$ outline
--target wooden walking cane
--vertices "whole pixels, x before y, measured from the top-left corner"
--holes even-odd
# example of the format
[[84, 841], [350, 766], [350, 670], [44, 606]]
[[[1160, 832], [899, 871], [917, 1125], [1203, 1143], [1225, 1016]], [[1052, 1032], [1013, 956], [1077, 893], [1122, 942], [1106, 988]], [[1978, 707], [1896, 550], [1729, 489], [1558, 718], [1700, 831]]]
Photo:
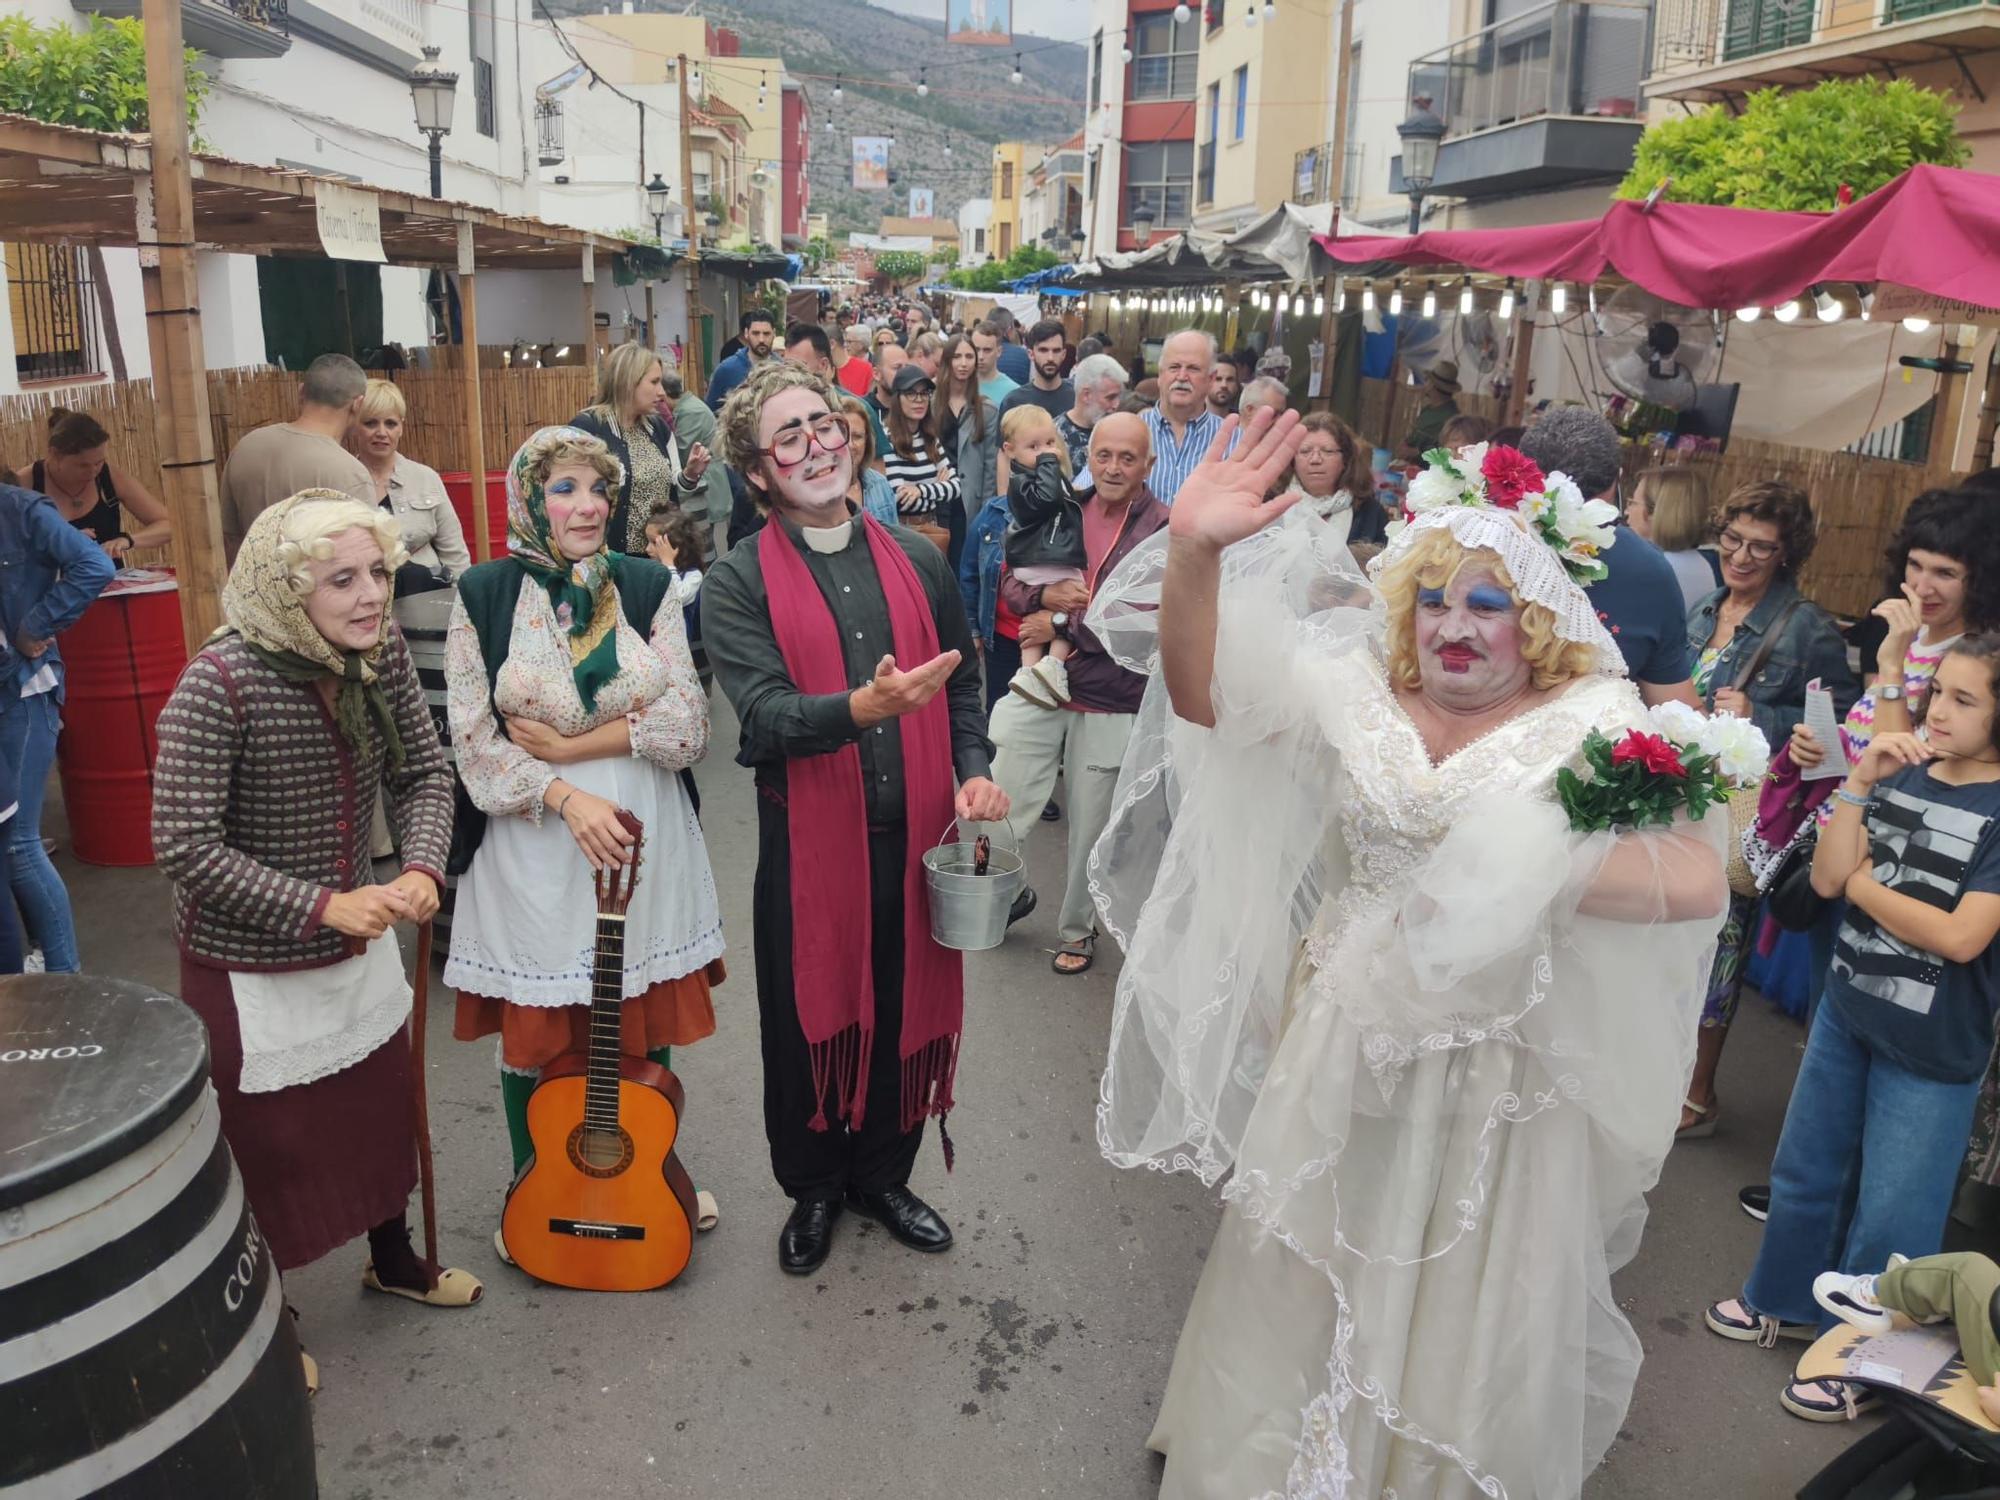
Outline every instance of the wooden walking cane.
[[421, 1203], [425, 1260], [431, 1267], [439, 1266], [438, 1255], [433, 1152], [427, 1109], [426, 1050], [427, 997], [433, 941], [433, 924], [427, 920], [419, 925], [413, 999], [411, 1047], [416, 1138], [419, 1158]]

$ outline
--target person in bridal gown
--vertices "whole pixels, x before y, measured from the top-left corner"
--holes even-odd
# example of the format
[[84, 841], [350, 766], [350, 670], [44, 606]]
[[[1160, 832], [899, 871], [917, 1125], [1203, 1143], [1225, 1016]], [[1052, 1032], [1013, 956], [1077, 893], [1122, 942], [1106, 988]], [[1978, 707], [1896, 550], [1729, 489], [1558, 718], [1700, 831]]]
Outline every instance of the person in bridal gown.
[[1113, 1163], [1228, 1178], [1222, 1223], [1196, 1290], [1149, 1446], [1165, 1454], [1166, 1500], [1290, 1496], [1384, 1500], [1572, 1500], [1615, 1436], [1637, 1377], [1640, 1342], [1614, 1301], [1609, 1277], [1635, 1253], [1649, 1188], [1673, 1139], [1713, 942], [1726, 905], [1722, 813], [1641, 832], [1573, 833], [1555, 796], [1593, 728], [1613, 737], [1646, 721], [1617, 649], [1557, 551], [1508, 511], [1456, 503], [1421, 512], [1360, 577], [1338, 532], [1270, 490], [1297, 446], [1297, 419], [1259, 416], [1181, 487], [1170, 527], [1102, 588], [1090, 622], [1135, 671], [1159, 665], [1091, 876], [1105, 924], [1125, 949], [1099, 1112], [1100, 1145]]

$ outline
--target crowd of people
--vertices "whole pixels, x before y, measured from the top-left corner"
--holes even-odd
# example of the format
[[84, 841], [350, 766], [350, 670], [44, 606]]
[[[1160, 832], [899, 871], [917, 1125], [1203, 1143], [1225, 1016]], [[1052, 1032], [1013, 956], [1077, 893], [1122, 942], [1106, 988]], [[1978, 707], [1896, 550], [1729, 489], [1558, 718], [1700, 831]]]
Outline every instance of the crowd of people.
[[[532, 1157], [528, 1104], [543, 1068], [590, 1043], [597, 877], [624, 864], [643, 825], [649, 877], [624, 927], [620, 1051], [662, 1065], [713, 1033], [730, 954], [699, 809], [712, 674], [733, 709], [758, 808], [750, 950], [782, 1271], [818, 1269], [850, 1211], [921, 1253], [948, 1249], [953, 1229], [911, 1186], [930, 1123], [949, 1167], [966, 971], [929, 928], [922, 853], [955, 823], [1026, 849], [1048, 823], [1067, 841], [1050, 967], [1080, 976], [1108, 933], [1123, 951], [1098, 1128], [1107, 1158], [1230, 1181], [1154, 1434], [1171, 1496], [1265, 1493], [1307, 1473], [1329, 1494], [1577, 1496], [1630, 1401], [1640, 1348], [1610, 1293], [1667, 1150], [1717, 1131], [1724, 1042], [1783, 880], [1809, 940], [1810, 1038], [1768, 1184], [1744, 1189], [1766, 1237], [1740, 1292], [1708, 1307], [1712, 1331], [1765, 1344], [1830, 1325], [1813, 1284], [1938, 1251], [1960, 1181], [2000, 1188], [1992, 937], [2000, 930], [2000, 535], [1986, 478], [1918, 498], [1889, 548], [1884, 602], [1846, 627], [1801, 591], [1818, 532], [1810, 496], [1774, 480], [1713, 497], [1685, 466], [1627, 474], [1619, 435], [1593, 410], [1556, 406], [1513, 432], [1459, 409], [1456, 369], [1434, 364], [1401, 455], [1411, 508], [1377, 484], [1390, 462], [1333, 414], [1293, 412], [1282, 352], [1240, 361], [1192, 328], [1164, 340], [1155, 371], [1056, 320], [941, 326], [922, 304], [886, 302], [788, 326], [753, 307], [701, 398], [638, 343], [605, 354], [591, 405], [527, 438], [508, 465], [506, 555], [474, 567], [438, 473], [402, 452], [403, 397], [336, 354], [305, 371], [296, 418], [246, 435], [224, 471], [225, 627], [197, 653], [159, 720], [153, 842], [173, 891], [183, 999], [207, 1022], [223, 1125], [281, 1271], [367, 1235], [369, 1289], [453, 1309], [482, 1300], [480, 1279], [417, 1254], [405, 1214], [415, 1169], [406, 978], [391, 929], [451, 907], [454, 1037], [495, 1042], [512, 1178]], [[56, 642], [132, 549], [164, 542], [170, 524], [89, 418], [62, 412], [0, 509], [0, 606], [12, 692], [0, 697], [0, 804], [11, 804], [0, 970], [78, 968], [73, 922], [38, 826], [63, 689]], [[1555, 797], [1588, 737], [1735, 719], [1779, 752], [1763, 794], [1664, 828], [1577, 831]], [[449, 600], [439, 724], [396, 618], [414, 599]], [[1871, 1401], [1851, 1382], [1793, 1379], [1780, 1398], [1796, 1416], [1843, 1421]], [[1439, 452], [1516, 488], [1441, 495]]]

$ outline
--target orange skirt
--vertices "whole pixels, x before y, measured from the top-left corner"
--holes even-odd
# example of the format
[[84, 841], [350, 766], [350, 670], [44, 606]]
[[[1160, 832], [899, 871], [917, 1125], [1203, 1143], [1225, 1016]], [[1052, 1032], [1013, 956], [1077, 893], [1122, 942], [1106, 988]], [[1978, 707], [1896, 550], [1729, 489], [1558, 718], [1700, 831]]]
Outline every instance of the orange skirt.
[[[511, 1070], [536, 1071], [565, 1053], [587, 1049], [590, 1013], [589, 1005], [523, 1006], [502, 999], [461, 990], [457, 997], [453, 1036], [464, 1042], [499, 1033], [503, 1064]], [[656, 985], [622, 1003], [620, 1048], [629, 1055], [643, 1056], [660, 1048], [691, 1045], [717, 1030], [710, 991], [726, 979], [725, 963], [719, 957], [703, 969]]]

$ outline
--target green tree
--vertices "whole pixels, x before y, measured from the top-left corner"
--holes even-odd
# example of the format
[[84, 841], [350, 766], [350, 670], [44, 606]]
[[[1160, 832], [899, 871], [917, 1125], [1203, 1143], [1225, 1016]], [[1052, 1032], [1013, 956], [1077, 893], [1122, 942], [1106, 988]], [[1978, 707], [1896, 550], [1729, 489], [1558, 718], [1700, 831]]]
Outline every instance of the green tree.
[[919, 280], [924, 276], [928, 266], [927, 257], [916, 251], [884, 251], [873, 256], [875, 274], [886, 278], [897, 288]]
[[[140, 21], [92, 16], [81, 32], [60, 24], [38, 26], [19, 15], [0, 19], [0, 110], [54, 123], [110, 132], [143, 132], [149, 128], [143, 33]], [[198, 68], [196, 51], [187, 49], [185, 84], [191, 129], [209, 92], [209, 80]]]
[[1915, 164], [1963, 165], [1971, 155], [1956, 129], [1957, 104], [1944, 95], [1901, 80], [1857, 79], [1828, 81], [1808, 90], [1766, 89], [1750, 95], [1740, 116], [1718, 105], [1688, 117], [1663, 121], [1647, 130], [1638, 144], [1632, 169], [1616, 191], [1620, 198], [1643, 198], [1671, 176], [1667, 197], [1673, 201], [1791, 211], [1831, 211], [1844, 184], [1858, 196], [1873, 192]]
[[948, 284], [961, 289], [979, 292], [993, 292], [1004, 290], [1015, 280], [1059, 264], [1059, 258], [1053, 252], [1036, 245], [1018, 247], [1005, 261], [985, 263], [952, 271], [947, 277]]

